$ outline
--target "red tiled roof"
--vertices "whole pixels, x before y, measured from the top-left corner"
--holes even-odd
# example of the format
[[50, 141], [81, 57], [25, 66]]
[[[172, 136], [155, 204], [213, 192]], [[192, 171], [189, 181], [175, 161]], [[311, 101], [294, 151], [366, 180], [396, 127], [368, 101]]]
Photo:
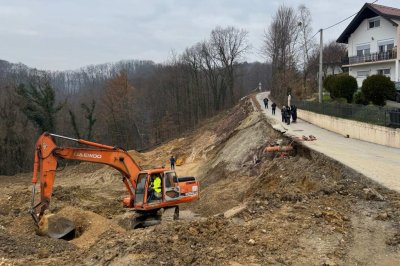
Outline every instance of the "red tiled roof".
[[398, 8], [391, 7], [375, 4], [370, 4], [371, 6], [381, 13], [388, 16], [393, 17], [399, 17], [400, 19], [400, 9]]

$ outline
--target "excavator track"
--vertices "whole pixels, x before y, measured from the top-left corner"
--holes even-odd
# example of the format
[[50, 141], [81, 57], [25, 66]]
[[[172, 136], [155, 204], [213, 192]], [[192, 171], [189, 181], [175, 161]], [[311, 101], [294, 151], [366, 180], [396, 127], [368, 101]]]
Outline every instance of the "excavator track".
[[130, 222], [130, 228], [133, 229], [143, 228], [156, 225], [161, 223], [161, 216], [158, 210], [157, 212], [145, 213], [136, 213], [135, 217], [132, 218]]
[[162, 222], [177, 220], [179, 219], [179, 206], [174, 206], [176, 207], [164, 208], [158, 210], [158, 211], [150, 213], [137, 213], [134, 217], [130, 219], [129, 224], [124, 224], [128, 227], [132, 229], [136, 229], [148, 227], [156, 225], [161, 223]]
[[169, 221], [178, 220], [179, 218], [179, 206], [175, 206], [177, 207], [168, 208], [164, 209], [163, 213], [162, 214], [162, 220], [165, 221]]

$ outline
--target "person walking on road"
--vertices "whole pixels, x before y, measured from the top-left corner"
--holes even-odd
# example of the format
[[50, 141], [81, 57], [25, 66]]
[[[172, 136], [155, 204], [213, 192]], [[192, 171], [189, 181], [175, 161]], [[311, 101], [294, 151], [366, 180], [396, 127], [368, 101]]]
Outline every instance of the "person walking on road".
[[175, 160], [174, 156], [171, 155], [170, 159], [170, 163], [171, 169], [170, 167], [171, 171], [173, 169], [175, 169], [175, 164], [176, 160]]
[[282, 106], [281, 113], [282, 118], [282, 122], [286, 122], [286, 107], [284, 106]]
[[289, 106], [287, 106], [286, 111], [286, 124], [289, 125], [290, 125], [291, 117], [291, 110]]
[[268, 105], [269, 99], [268, 98], [264, 98], [263, 100], [265, 108], [266, 109], [268, 109]]
[[277, 106], [276, 103], [272, 103], [271, 108], [272, 106], [272, 115], [275, 115], [276, 107]]
[[295, 123], [296, 123], [297, 119], [297, 107], [294, 105], [292, 105], [291, 108], [292, 122]]

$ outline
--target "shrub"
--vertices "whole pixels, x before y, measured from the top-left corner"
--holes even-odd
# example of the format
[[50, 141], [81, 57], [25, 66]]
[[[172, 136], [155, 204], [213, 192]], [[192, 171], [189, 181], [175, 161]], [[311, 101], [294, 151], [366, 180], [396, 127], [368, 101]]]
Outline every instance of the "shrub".
[[368, 102], [370, 101], [366, 100], [365, 95], [361, 92], [363, 91], [359, 91], [354, 94], [354, 103], [358, 104], [367, 105], [370, 103]]
[[348, 102], [346, 98], [340, 97], [341, 98], [337, 98], [336, 97], [335, 102], [339, 103], [344, 104]]
[[355, 78], [346, 74], [341, 74], [336, 76], [336, 80], [333, 85], [334, 85], [334, 91], [338, 96], [346, 99], [348, 103], [352, 103], [354, 93], [357, 91], [358, 87], [357, 82]]
[[373, 75], [368, 77], [363, 81], [362, 88], [362, 92], [365, 96], [366, 100], [371, 101], [375, 105], [381, 106], [385, 105], [387, 99], [393, 98], [395, 94], [395, 86], [393, 82], [388, 77], [381, 75]]
[[326, 77], [325, 78], [323, 82], [323, 86], [325, 89], [327, 91], [331, 93], [332, 89], [333, 79], [334, 81], [335, 77], [336, 76], [330, 75]]
[[333, 76], [329, 76], [325, 79], [324, 84], [325, 89], [327, 89], [330, 93], [331, 99], [345, 98], [348, 103], [351, 103], [353, 99], [353, 95], [356, 90], [358, 89], [357, 82], [355, 78], [345, 73], [344, 73], [337, 75]]

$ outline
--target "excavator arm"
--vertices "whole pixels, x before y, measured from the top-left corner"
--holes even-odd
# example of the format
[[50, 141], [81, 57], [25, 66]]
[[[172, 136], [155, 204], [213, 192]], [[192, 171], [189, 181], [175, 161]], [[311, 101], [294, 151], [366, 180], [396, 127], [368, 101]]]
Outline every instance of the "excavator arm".
[[[117, 169], [122, 175], [122, 179], [130, 195], [130, 203], [128, 207], [133, 207], [133, 202], [136, 185], [136, 179], [141, 169], [133, 159], [126, 151], [119, 148], [80, 139], [75, 139], [49, 133], [44, 133], [39, 138], [35, 145], [34, 166], [32, 181], [32, 200], [30, 212], [37, 226], [45, 211], [49, 206], [53, 190], [54, 181], [57, 167], [57, 160], [61, 158], [65, 159], [83, 161], [105, 164]], [[61, 138], [76, 142], [80, 144], [90, 146], [95, 148], [58, 147], [54, 141], [55, 137]], [[36, 185], [39, 179], [40, 183], [40, 201], [35, 205]]]

